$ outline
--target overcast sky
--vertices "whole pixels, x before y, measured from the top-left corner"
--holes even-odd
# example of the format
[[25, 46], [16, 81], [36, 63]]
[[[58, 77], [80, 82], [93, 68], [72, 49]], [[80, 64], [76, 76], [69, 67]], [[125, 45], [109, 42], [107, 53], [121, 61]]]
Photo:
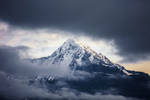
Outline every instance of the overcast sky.
[[150, 12], [149, 0], [111, 0], [113, 1], [105, 0], [58, 0], [1, 0], [0, 3], [0, 45], [20, 46], [22, 45], [30, 48], [29, 51], [24, 55], [31, 57], [39, 57], [49, 55], [67, 39], [70, 38], [75, 38], [79, 41], [89, 46], [96, 51], [102, 53], [115, 62], [127, 62], [133, 63], [141, 61], [149, 61], [150, 57], [150, 45], [149, 47], [150, 39]]

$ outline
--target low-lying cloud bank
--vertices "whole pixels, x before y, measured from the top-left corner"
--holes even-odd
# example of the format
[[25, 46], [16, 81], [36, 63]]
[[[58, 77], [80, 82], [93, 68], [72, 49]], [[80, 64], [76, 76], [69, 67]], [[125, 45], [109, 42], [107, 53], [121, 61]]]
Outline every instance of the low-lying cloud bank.
[[136, 100], [138, 99], [126, 97], [118, 95], [114, 95], [108, 94], [110, 95], [104, 95], [100, 93], [93, 94], [89, 94], [73, 90], [74, 89], [63, 88], [57, 93], [48, 92], [48, 90], [41, 88], [36, 87], [28, 85], [29, 84], [24, 81], [26, 80], [20, 79], [12, 79], [8, 77], [7, 76], [6, 78], [7, 74], [3, 72], [0, 72], [0, 87], [1, 85], [0, 92], [0, 96], [6, 99], [18, 100], [28, 98], [34, 98], [56, 100], [88, 100]]
[[[27, 61], [22, 59], [19, 54], [19, 52], [25, 51], [27, 49], [24, 47], [16, 47], [0, 46], [0, 96], [2, 99], [6, 99], [19, 100], [25, 98], [38, 98], [43, 99], [45, 98], [55, 100], [67, 99], [70, 100], [135, 100], [137, 99], [122, 96], [115, 94], [117, 95], [110, 95], [112, 94], [105, 95], [99, 92], [98, 92], [94, 94], [90, 94], [75, 90], [71, 88], [67, 87], [61, 88], [60, 91], [54, 92], [52, 92], [45, 88], [42, 88], [35, 86], [29, 84], [29, 80], [32, 76], [33, 77], [40, 75], [51, 74], [51, 73], [62, 76], [62, 77], [68, 74], [70, 70], [66, 69], [64, 71], [64, 67], [62, 65], [59, 69], [57, 66], [51, 67], [53, 66], [46, 66], [36, 65], [32, 64]], [[88, 76], [88, 73], [83, 73], [79, 72], [80, 74]], [[77, 78], [79, 79], [80, 78], [76, 77]], [[81, 77], [80, 77], [81, 79], [83, 78]]]
[[63, 76], [70, 70], [66, 68], [68, 67], [53, 65], [54, 66], [50, 65], [44, 65], [32, 64], [28, 59], [24, 60], [25, 59], [20, 56], [22, 56], [21, 54], [25, 52], [27, 48], [28, 47], [14, 47], [4, 46], [0, 46], [0, 57], [1, 71], [11, 74], [19, 75], [24, 76], [29, 76], [31, 77], [37, 75], [53, 73], [54, 74]]

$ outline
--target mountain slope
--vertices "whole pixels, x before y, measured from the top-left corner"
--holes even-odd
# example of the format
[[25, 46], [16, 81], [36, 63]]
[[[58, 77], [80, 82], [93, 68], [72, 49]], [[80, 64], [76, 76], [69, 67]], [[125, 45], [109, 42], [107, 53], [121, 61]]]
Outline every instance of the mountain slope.
[[70, 75], [66, 77], [59, 77], [51, 74], [43, 76], [36, 76], [36, 78], [31, 81], [30, 80], [30, 84], [39, 86], [40, 87], [48, 89], [53, 92], [61, 91], [61, 89], [66, 88], [80, 92], [92, 94], [100, 93], [105, 94], [121, 95], [129, 97], [141, 98], [145, 100], [149, 100], [150, 99], [149, 92], [150, 94], [149, 82], [150, 84], [150, 79], [149, 75], [142, 72], [139, 72], [127, 70], [122, 66], [114, 63], [112, 62], [106, 57], [101, 54], [98, 54], [94, 51], [89, 48], [78, 43], [73, 40], [68, 40], [54, 52], [50, 56], [37, 59], [32, 59], [31, 62], [37, 64], [46, 65], [50, 67], [54, 66], [54, 68], [57, 64], [58, 68], [64, 66], [70, 69], [71, 72], [67, 75]]
[[71, 71], [79, 70], [91, 72], [103, 72], [120, 74], [126, 74], [124, 75], [130, 74], [124, 67], [117, 64], [112, 63], [109, 59], [101, 54], [99, 54], [94, 51], [88, 47], [86, 46], [84, 46], [70, 39], [65, 42], [64, 42], [62, 46], [61, 46], [54, 52], [50, 56], [37, 59], [33, 59], [32, 62], [34, 63], [50, 65], [53, 64], [58, 64], [68, 66], [73, 70]]

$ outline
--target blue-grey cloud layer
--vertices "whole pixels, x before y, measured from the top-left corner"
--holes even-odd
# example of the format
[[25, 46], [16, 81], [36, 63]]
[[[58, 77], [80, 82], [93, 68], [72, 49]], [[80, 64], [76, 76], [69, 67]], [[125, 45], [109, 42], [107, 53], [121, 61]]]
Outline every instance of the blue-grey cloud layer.
[[105, 0], [50, 0], [0, 0], [0, 19], [9, 22], [10, 24], [32, 28], [36, 28], [47, 27], [61, 29], [69, 31], [78, 32], [83, 32], [90, 36], [98, 38], [113, 39], [116, 43], [119, 50], [119, 54], [130, 60], [130, 61], [148, 58], [150, 53], [150, 45], [149, 47], [150, 39], [150, 12], [149, 14], [150, 8], [150, 1], [146, 0], [111, 0], [113, 1]]
[[[35, 85], [29, 85], [29, 80], [33, 78], [33, 76], [35, 76], [43, 74], [43, 72], [48, 75], [48, 73], [51, 74], [52, 72], [56, 74], [60, 74], [60, 73], [59, 69], [61, 69], [62, 66], [58, 66], [61, 68], [58, 69], [57, 67], [57, 70], [48, 69], [44, 70], [43, 66], [39, 65], [34, 66], [30, 63], [25, 61], [20, 58], [18, 50], [23, 50], [23, 51], [27, 49], [27, 47], [16, 47], [0, 46], [0, 90], [0, 99], [3, 100], [24, 100], [24, 98], [34, 98], [42, 100], [44, 99], [49, 100], [137, 100], [137, 99], [124, 96], [118, 94], [114, 95], [110, 93], [113, 91], [109, 90], [110, 94], [105, 94], [105, 95], [98, 91], [94, 94], [90, 94], [85, 92], [79, 91], [76, 90], [68, 86], [62, 87], [60, 89], [60, 91], [54, 92], [48, 91], [48, 88], [42, 88]], [[83, 73], [79, 75], [84, 75], [84, 73]], [[61, 85], [61, 79], [59, 83]], [[53, 66], [48, 66], [51, 67]], [[57, 85], [58, 83], [57, 84], [54, 85]]]

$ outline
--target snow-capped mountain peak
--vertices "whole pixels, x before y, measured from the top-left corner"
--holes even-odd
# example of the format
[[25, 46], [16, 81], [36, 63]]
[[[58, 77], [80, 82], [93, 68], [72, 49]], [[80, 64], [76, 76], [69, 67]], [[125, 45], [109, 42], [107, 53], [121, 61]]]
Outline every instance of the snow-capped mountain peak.
[[[117, 64], [112, 63], [108, 58], [104, 56], [100, 53], [100, 54], [97, 53], [93, 50], [87, 46], [82, 45], [79, 43], [71, 39], [65, 41], [58, 49], [53, 52], [50, 56], [37, 59], [34, 59], [31, 61], [40, 64], [52, 65], [63, 66], [69, 66], [73, 71], [77, 69], [86, 70], [95, 70], [93, 71], [102, 70], [100, 71], [104, 70], [104, 71], [112, 69], [115, 70], [122, 70], [123, 73], [123, 70], [126, 71], [124, 67]], [[94, 67], [95, 66], [97, 67]]]
[[73, 39], [69, 39], [65, 41], [61, 47], [62, 47], [66, 48], [64, 47], [69, 48], [72, 46], [79, 47], [79, 46]]
[[38, 59], [34, 59], [37, 61], [41, 63], [54, 64], [61, 64], [70, 65], [74, 64], [78, 65], [95, 64], [103, 63], [107, 64], [111, 64], [111, 61], [107, 58], [101, 54], [99, 54], [94, 51], [87, 46], [82, 45], [75, 41], [71, 39], [70, 39], [66, 41], [54, 52], [50, 56]]

